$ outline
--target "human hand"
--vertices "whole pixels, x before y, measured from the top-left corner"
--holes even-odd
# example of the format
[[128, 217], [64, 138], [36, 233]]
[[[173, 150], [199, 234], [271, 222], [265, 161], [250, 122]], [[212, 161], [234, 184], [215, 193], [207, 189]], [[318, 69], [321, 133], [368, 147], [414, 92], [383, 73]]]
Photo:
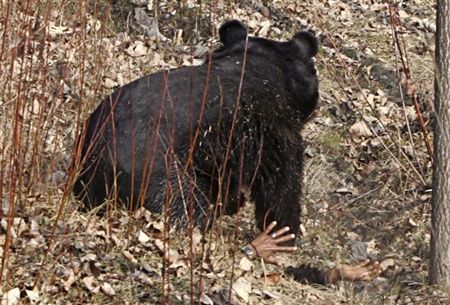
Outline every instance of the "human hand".
[[289, 252], [296, 251], [298, 247], [284, 246], [279, 246], [279, 244], [286, 242], [295, 238], [295, 234], [286, 234], [290, 231], [289, 227], [285, 227], [276, 231], [277, 232], [271, 233], [277, 223], [274, 221], [249, 244], [254, 249], [257, 256], [264, 259], [266, 262], [277, 265], [280, 265], [274, 254], [278, 252]]

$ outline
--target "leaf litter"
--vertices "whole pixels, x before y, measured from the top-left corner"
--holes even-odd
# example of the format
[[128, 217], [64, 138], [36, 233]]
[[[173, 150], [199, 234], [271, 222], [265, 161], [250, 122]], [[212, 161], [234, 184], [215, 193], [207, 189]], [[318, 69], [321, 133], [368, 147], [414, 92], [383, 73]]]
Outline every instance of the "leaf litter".
[[[199, 295], [201, 304], [445, 304], [449, 296], [426, 285], [430, 219], [430, 190], [414, 176], [412, 165], [424, 176], [425, 181], [431, 181], [431, 167], [417, 122], [417, 115], [408, 96], [411, 86], [419, 93], [427, 126], [431, 126], [433, 93], [433, 41], [435, 18], [432, 4], [422, 0], [416, 0], [398, 4], [414, 83], [410, 85], [396, 65], [387, 6], [381, 1], [262, 1], [217, 2], [217, 9], [198, 8], [198, 2], [131, 1], [129, 5], [114, 9], [126, 9], [130, 16], [116, 23], [91, 14], [85, 26], [69, 17], [61, 21], [54, 10], [50, 20], [43, 28], [48, 36], [42, 36], [38, 29], [30, 39], [34, 48], [41, 48], [40, 56], [48, 61], [48, 75], [39, 70], [28, 76], [29, 90], [41, 93], [40, 100], [27, 108], [24, 119], [31, 122], [47, 100], [65, 107], [55, 107], [55, 121], [45, 123], [49, 132], [43, 152], [50, 159], [55, 151], [60, 151], [62, 166], [50, 173], [53, 191], [42, 197], [37, 189], [31, 192], [30, 203], [12, 221], [8, 285], [2, 284], [2, 304], [37, 303], [130, 303], [155, 304], [161, 300], [161, 284], [174, 303], [189, 303], [192, 288], [198, 294], [198, 278], [202, 277], [202, 291]], [[252, 34], [279, 39], [288, 39], [293, 32], [306, 27], [315, 31], [322, 43], [317, 63], [321, 84], [321, 107], [303, 132], [308, 148], [305, 167], [301, 246], [298, 254], [280, 255], [285, 265], [308, 264], [322, 268], [332, 267], [336, 262], [352, 263], [365, 258], [379, 259], [384, 273], [374, 283], [339, 283], [337, 287], [325, 288], [299, 284], [282, 274], [282, 269], [243, 258], [239, 253], [239, 247], [249, 241], [255, 231], [252, 212], [248, 205], [236, 218], [225, 218], [218, 231], [203, 235], [196, 229], [190, 236], [171, 231], [166, 241], [163, 221], [142, 208], [133, 215], [117, 210], [111, 220], [80, 211], [76, 201], [70, 201], [65, 210], [64, 217], [57, 225], [54, 241], [49, 244], [50, 234], [62, 193], [58, 188], [64, 180], [72, 144], [76, 133], [77, 100], [84, 99], [81, 117], [86, 117], [100, 98], [115, 88], [144, 75], [165, 68], [199, 64], [217, 40], [208, 29], [231, 17], [246, 21]], [[15, 39], [6, 48], [11, 54], [26, 53], [22, 39]], [[11, 64], [14, 79], [20, 79], [21, 58], [17, 57]], [[17, 12], [12, 18], [40, 21], [40, 15]], [[45, 92], [40, 92], [39, 81], [46, 76], [52, 81]], [[42, 274], [40, 289], [32, 289], [37, 272]], [[6, 220], [2, 219], [0, 241], [5, 242]], [[29, 53], [30, 60], [22, 63], [39, 62], [38, 53]], [[7, 109], [2, 105], [3, 125], [8, 123]], [[51, 94], [62, 91], [62, 97], [54, 101]], [[8, 202], [2, 198], [2, 210], [8, 212]], [[46, 265], [40, 265], [45, 254], [51, 257]], [[9, 135], [9, 130], [1, 129], [2, 138]], [[400, 89], [405, 91], [404, 106]], [[82, 61], [86, 70], [79, 69]], [[192, 20], [199, 26], [193, 29]]]

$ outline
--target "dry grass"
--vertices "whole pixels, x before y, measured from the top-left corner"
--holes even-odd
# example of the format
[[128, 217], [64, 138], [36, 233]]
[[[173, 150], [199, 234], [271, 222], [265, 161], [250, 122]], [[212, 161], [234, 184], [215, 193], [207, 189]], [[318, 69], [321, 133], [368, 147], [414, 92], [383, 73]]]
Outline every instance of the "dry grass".
[[[191, 10], [187, 0], [181, 4], [159, 1], [160, 30], [170, 41], [159, 41], [144, 35], [130, 13], [136, 6], [130, 1], [116, 1], [112, 7], [101, 2], [24, 0], [0, 2], [0, 175], [2, 267], [0, 295], [19, 288], [20, 303], [158, 304], [169, 295], [172, 304], [184, 304], [197, 297], [200, 280], [205, 294], [228, 299], [228, 290], [236, 279], [243, 278], [251, 284], [250, 304], [449, 304], [448, 295], [437, 287], [427, 287], [428, 254], [430, 218], [430, 163], [407, 97], [406, 108], [402, 107], [387, 9], [373, 1], [311, 1], [304, 3], [292, 1], [216, 3]], [[252, 32], [259, 31], [261, 22], [270, 21], [272, 28], [268, 35], [275, 39], [286, 38], [303, 25], [313, 26], [323, 42], [317, 61], [321, 80], [322, 106], [304, 132], [308, 148], [305, 170], [303, 208], [303, 235], [298, 254], [281, 256], [286, 266], [306, 263], [326, 269], [335, 262], [353, 262], [357, 256], [354, 244], [368, 246], [367, 254], [381, 260], [392, 259], [392, 265], [372, 284], [341, 283], [336, 287], [327, 288], [302, 285], [284, 277], [274, 286], [267, 285], [266, 276], [281, 269], [255, 262], [248, 272], [239, 267], [241, 256], [234, 252], [255, 233], [251, 206], [247, 206], [237, 217], [224, 219], [217, 230], [202, 238], [195, 230], [191, 236], [170, 231], [168, 244], [174, 256], [170, 262], [162, 259], [164, 249], [160, 243], [164, 233], [158, 218], [142, 211], [134, 216], [119, 210], [106, 219], [80, 210], [69, 190], [77, 171], [70, 167], [73, 157], [73, 144], [84, 120], [103, 95], [112, 92], [112, 88], [159, 69], [189, 63], [189, 57], [177, 53], [187, 41], [207, 45], [212, 43], [210, 25], [218, 26], [221, 21], [232, 17], [250, 21]], [[432, 3], [416, 0], [402, 7], [408, 56], [425, 115], [430, 117], [432, 96], [432, 32], [426, 29], [434, 20]], [[388, 129], [380, 132], [385, 148], [372, 136], [361, 137], [350, 132], [352, 126], [364, 118], [377, 127], [380, 119]], [[130, 56], [129, 49], [141, 40], [147, 49], [145, 56]], [[404, 113], [411, 117], [412, 133], [405, 132]], [[176, 37], [178, 28], [186, 28], [184, 40]], [[367, 105], [365, 96], [374, 102], [376, 112]], [[233, 295], [234, 303], [242, 304], [242, 300]]]

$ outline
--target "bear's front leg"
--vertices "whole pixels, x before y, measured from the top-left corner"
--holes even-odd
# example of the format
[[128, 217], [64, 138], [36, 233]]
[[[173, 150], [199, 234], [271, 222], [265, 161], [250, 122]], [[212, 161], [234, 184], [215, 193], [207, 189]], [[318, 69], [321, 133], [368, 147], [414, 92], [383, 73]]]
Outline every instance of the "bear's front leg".
[[[258, 228], [262, 231], [273, 221], [277, 222], [276, 228], [280, 229], [284, 227], [289, 227], [290, 231], [297, 236], [299, 230], [301, 209], [300, 205], [301, 181], [301, 168], [289, 163], [283, 170], [279, 170], [272, 175], [269, 175], [270, 171], [268, 172], [263, 169], [258, 176], [252, 189], [252, 197], [255, 203], [255, 217]], [[294, 244], [294, 240], [287, 242], [290, 246]]]

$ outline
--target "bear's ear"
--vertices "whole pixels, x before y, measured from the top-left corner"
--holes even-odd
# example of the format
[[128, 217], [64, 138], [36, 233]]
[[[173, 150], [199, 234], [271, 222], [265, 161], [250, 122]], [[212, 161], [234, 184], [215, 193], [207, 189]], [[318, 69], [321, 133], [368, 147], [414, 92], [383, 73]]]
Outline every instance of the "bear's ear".
[[246, 39], [247, 33], [247, 29], [245, 25], [239, 21], [237, 20], [231, 20], [226, 22], [220, 27], [219, 32], [220, 40], [224, 46], [230, 46], [239, 42]]
[[297, 48], [297, 52], [299, 52], [308, 59], [316, 55], [318, 51], [318, 41], [314, 34], [312, 32], [306, 31], [303, 31], [296, 33], [291, 41], [292, 44]]

